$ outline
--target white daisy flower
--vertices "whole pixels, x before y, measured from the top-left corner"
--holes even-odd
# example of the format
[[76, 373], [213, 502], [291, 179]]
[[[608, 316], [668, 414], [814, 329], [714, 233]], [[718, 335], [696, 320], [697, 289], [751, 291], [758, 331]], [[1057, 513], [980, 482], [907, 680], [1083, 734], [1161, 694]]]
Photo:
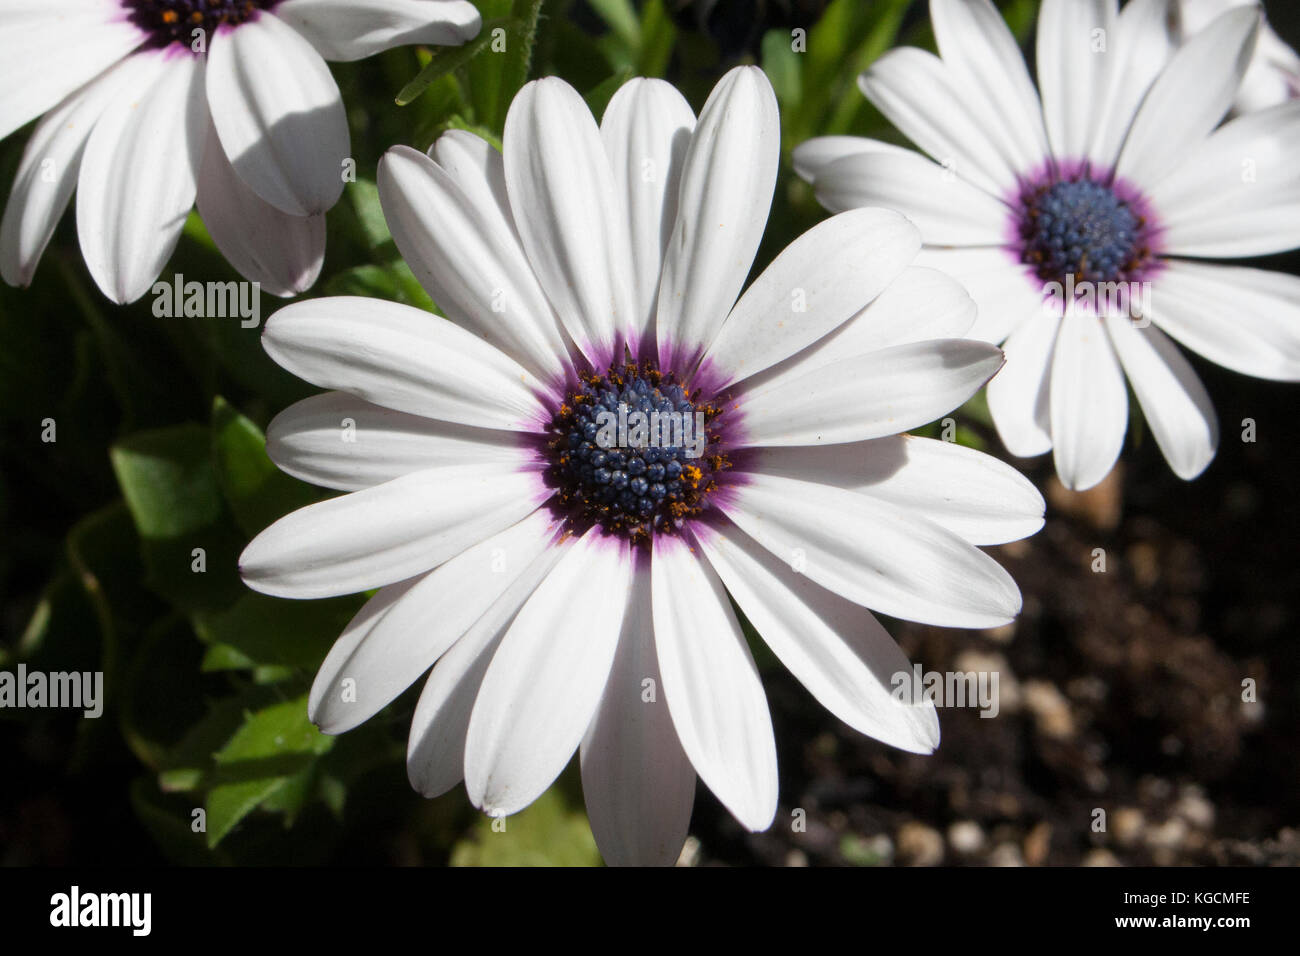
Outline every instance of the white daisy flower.
[[338, 201], [351, 144], [340, 92], [324, 60], [356, 60], [402, 44], [461, 44], [479, 31], [480, 15], [467, 0], [0, 0], [0, 139], [44, 114], [27, 144], [0, 226], [0, 274], [8, 284], [27, 286], [75, 188], [78, 235], [86, 265], [102, 292], [117, 303], [133, 302], [148, 291], [173, 252], [190, 209], [196, 205], [217, 247], [239, 272], [279, 297], [310, 288], [321, 269], [325, 242], [324, 213]]
[[891, 145], [853, 137], [815, 138], [796, 149], [795, 166], [830, 211], [881, 205], [899, 209], [920, 227], [926, 246], [918, 261], [962, 279], [980, 306], [972, 337], [1005, 344], [1007, 366], [988, 387], [989, 410], [1008, 450], [1021, 457], [1054, 452], [1057, 473], [1070, 489], [1091, 488], [1110, 471], [1122, 448], [1128, 419], [1127, 377], [1159, 446], [1177, 476], [1190, 480], [1204, 471], [1217, 449], [1218, 425], [1207, 391], [1169, 336], [1221, 366], [1271, 380], [1300, 381], [1300, 277], [1200, 262], [1202, 258], [1259, 256], [1300, 246], [1300, 101], [1219, 123], [1231, 106], [1253, 50], [1260, 14], [1252, 7], [1230, 11], [1175, 50], [1167, 32], [1168, 0], [1132, 0], [1120, 13], [1114, 0], [1044, 0], [1039, 17], [1036, 90], [1010, 31], [989, 0], [931, 0], [931, 12], [941, 57], [911, 47], [889, 51], [859, 78], [862, 91], [909, 139], [939, 162]]
[[[1269, 107], [1300, 97], [1300, 55], [1280, 38], [1266, 21], [1261, 26], [1254, 54], [1233, 105], [1238, 112], [1248, 112]], [[1175, 31], [1178, 39], [1186, 39], [1205, 28], [1217, 17], [1233, 7], [1259, 6], [1258, 0], [1178, 0], [1175, 10]]]
[[263, 332], [266, 351], [287, 370], [332, 391], [286, 409], [268, 427], [268, 453], [290, 475], [351, 493], [289, 514], [259, 535], [240, 558], [245, 582], [268, 595], [309, 599], [379, 588], [328, 653], [310, 696], [310, 717], [328, 734], [350, 730], [383, 708], [432, 665], [409, 735], [409, 778], [430, 797], [464, 782], [472, 802], [492, 814], [513, 814], [542, 794], [580, 747], [583, 787], [596, 840], [610, 863], [672, 863], [687, 832], [697, 773], [741, 824], [754, 831], [770, 825], [777, 808], [776, 748], [763, 688], [732, 604], [733, 599], [781, 661], [834, 714], [862, 732], [909, 751], [930, 752], [939, 740], [934, 706], [892, 697], [891, 677], [909, 666], [872, 612], [952, 627], [991, 628], [1016, 616], [1021, 596], [1008, 573], [977, 547], [1026, 537], [1042, 526], [1043, 498], [1015, 469], [966, 447], [899, 434], [943, 415], [977, 391], [1003, 361], [996, 347], [961, 337], [974, 320], [974, 304], [954, 280], [910, 263], [921, 246], [917, 230], [896, 212], [867, 208], [831, 218], [795, 241], [740, 295], [763, 233], [779, 165], [776, 97], [761, 70], [743, 66], [724, 76], [697, 119], [682, 96], [662, 80], [634, 80], [617, 91], [599, 128], [578, 93], [558, 78], [528, 83], [509, 109], [502, 155], [470, 133], [447, 132], [427, 155], [397, 146], [379, 164], [379, 192], [396, 245], [451, 322], [399, 304], [358, 298], [311, 299], [278, 311]]

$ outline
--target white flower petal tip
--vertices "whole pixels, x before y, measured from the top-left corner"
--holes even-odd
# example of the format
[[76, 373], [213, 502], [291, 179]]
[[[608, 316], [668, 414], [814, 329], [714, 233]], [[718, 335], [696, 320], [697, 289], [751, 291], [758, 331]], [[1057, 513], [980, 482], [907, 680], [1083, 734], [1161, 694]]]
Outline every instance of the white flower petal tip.
[[98, 119], [86, 145], [79, 172], [76, 199], [77, 233], [87, 268], [103, 293], [119, 305], [136, 301], [147, 293], [174, 249], [196, 197], [198, 173], [206, 134], [202, 105], [204, 62], [191, 56], [170, 57], [144, 53], [145, 66]]
[[343, 62], [359, 60], [396, 47], [410, 45], [458, 46], [477, 36], [482, 25], [480, 12], [467, 0], [425, 0], [415, 3], [404, 0], [285, 0], [274, 7], [274, 14], [304, 36], [326, 60]]
[[778, 798], [777, 758], [769, 710], [759, 675], [721, 581], [709, 565], [683, 542], [662, 535], [655, 543], [651, 572], [653, 613], [658, 661], [663, 679], [663, 692], [683, 749], [701, 779], [742, 826], [754, 833], [767, 829], [775, 818]]
[[1219, 424], [1212, 403], [1198, 376], [1170, 339], [1156, 327], [1137, 328], [1125, 318], [1109, 317], [1107, 328], [1121, 363], [1159, 447], [1174, 473], [1185, 481], [1193, 480], [1205, 471], [1215, 456], [1219, 440]]
[[[593, 530], [572, 545], [520, 610], [493, 656], [476, 699], [466, 735], [464, 773], [467, 793], [472, 803], [492, 816], [515, 814], [541, 795], [562, 771], [580, 743], [596, 711], [612, 667], [623, 623], [632, 572], [631, 550], [603, 539]], [[585, 608], [581, 627], [574, 624], [571, 607], [580, 600]]]
[[1178, 49], [1156, 79], [1137, 112], [1116, 165], [1117, 175], [1152, 190], [1216, 127], [1229, 110], [1251, 58], [1261, 22], [1259, 7], [1242, 7], [1228, 11]]
[[1122, 449], [1128, 421], [1128, 398], [1124, 375], [1103, 320], [1085, 311], [1070, 309], [1062, 321], [1051, 366], [1050, 395], [1050, 416], [1054, 458], [1058, 476], [1068, 489], [1081, 492], [1099, 484], [1113, 468]]
[[609, 102], [599, 128], [614, 172], [617, 189], [626, 201], [637, 314], [628, 332], [634, 352], [642, 352], [641, 343], [651, 335], [664, 259], [677, 217], [677, 203], [684, 161], [697, 118], [681, 93], [664, 80], [637, 78], [622, 85]]
[[662, 692], [647, 696], [646, 689], [664, 686], [657, 658], [649, 564], [639, 561], [634, 574], [617, 655], [599, 707], [581, 746], [581, 775], [584, 796], [592, 831], [602, 856], [609, 866], [670, 866], [677, 860], [687, 834], [696, 792], [696, 774], [681, 745]]
[[775, 187], [780, 155], [779, 109], [772, 86], [759, 67], [734, 67], [718, 82], [702, 110], [684, 159], [676, 223], [670, 240], [659, 287], [656, 324], [661, 366], [679, 367], [706, 350], [734, 304], [753, 263], [766, 224]]
[[294, 302], [272, 315], [263, 329], [262, 347], [277, 364], [318, 386], [346, 391], [369, 402], [398, 411], [462, 425], [518, 431], [536, 431], [543, 413], [537, 397], [546, 390], [537, 379], [506, 355], [454, 323], [409, 306], [364, 297], [335, 297]]
[[434, 158], [404, 146], [391, 147], [380, 159], [377, 180], [380, 199], [395, 244], [433, 300], [448, 314], [549, 382], [563, 376], [568, 354], [556, 317], [520, 245], [506, 193], [503, 159], [488, 143], [470, 134], [455, 130], [440, 137], [433, 147]]
[[[516, 579], [550, 543], [553, 522], [548, 514], [539, 510], [518, 523], [470, 547], [422, 577], [385, 588], [350, 623], [320, 669], [309, 696], [309, 715], [324, 733], [340, 733], [358, 726], [393, 700], [437, 660], [502, 598]], [[363, 632], [359, 642], [350, 638], [355, 632]]]
[[208, 58], [207, 101], [220, 141], [238, 176], [266, 202], [292, 216], [310, 216], [329, 211], [341, 197], [344, 186], [344, 162], [350, 154], [350, 139], [341, 95], [325, 61], [303, 36], [272, 14], [265, 13], [234, 28], [220, 27], [212, 39]]
[[762, 386], [741, 398], [745, 442], [753, 446], [817, 445], [859, 441], [896, 434], [935, 421], [969, 399], [995, 375], [1006, 359], [998, 347], [966, 339], [942, 339], [908, 343], [842, 360]]
[[621, 218], [624, 205], [618, 194], [611, 165], [593, 115], [575, 89], [556, 77], [529, 82], [516, 96], [508, 112], [503, 137], [505, 179], [515, 226], [532, 268], [568, 332], [596, 368], [605, 368], [614, 357], [618, 336], [638, 323], [633, 287], [630, 233]]
[[978, 546], [1002, 544], [1026, 538], [1037, 532], [1044, 524], [1045, 502], [1039, 490], [1021, 472], [991, 455], [947, 441], [902, 435], [861, 442], [814, 447], [759, 449], [751, 468], [762, 474], [790, 478], [850, 490], [909, 509]]
[[750, 473], [725, 507], [728, 517], [741, 529], [784, 561], [798, 554], [804, 572], [812, 581], [852, 602], [893, 617], [935, 625], [982, 629], [1007, 624], [1019, 614], [1023, 602], [1016, 583], [1001, 565], [954, 532], [916, 510], [847, 489], [772, 475]]
[[897, 674], [911, 671], [907, 659], [872, 614], [820, 587], [735, 527], [724, 524], [697, 534], [702, 552], [769, 648], [821, 704], [856, 730], [908, 752], [931, 753], [939, 742], [938, 717], [932, 702], [923, 699], [914, 704], [901, 700], [895, 691]]
[[298, 217], [286, 214], [261, 198], [238, 177], [226, 156], [214, 129], [209, 126], [203, 162], [198, 177], [197, 208], [212, 239], [227, 260], [246, 278], [259, 282], [262, 290], [277, 297], [288, 298], [304, 292], [314, 284], [323, 265], [326, 239], [325, 216]]
[[40, 258], [67, 206], [75, 188], [86, 144], [98, 120], [121, 91], [141, 82], [139, 78], [150, 62], [148, 57], [129, 57], [70, 96], [44, 117], [27, 143], [0, 225], [0, 274], [9, 285], [25, 287], [30, 285]]
[[383, 484], [304, 507], [276, 521], [252, 540], [239, 558], [239, 571], [245, 583], [254, 590], [281, 598], [317, 598], [356, 593], [397, 582], [434, 568], [479, 541], [518, 522], [532, 512], [551, 494], [538, 475], [525, 471], [513, 472], [488, 464], [419, 470]]
[[921, 234], [902, 214], [886, 209], [858, 209], [829, 218], [794, 240], [748, 288], [732, 310], [705, 355], [705, 360], [732, 382], [756, 374], [811, 345], [861, 311], [888, 288], [921, 249]]
[[810, 139], [796, 146], [792, 153], [792, 163], [796, 174], [806, 181], [815, 184], [817, 178], [825, 169], [844, 156], [873, 152], [911, 153], [911, 151], [895, 145], [862, 137], [842, 135], [832, 135]]

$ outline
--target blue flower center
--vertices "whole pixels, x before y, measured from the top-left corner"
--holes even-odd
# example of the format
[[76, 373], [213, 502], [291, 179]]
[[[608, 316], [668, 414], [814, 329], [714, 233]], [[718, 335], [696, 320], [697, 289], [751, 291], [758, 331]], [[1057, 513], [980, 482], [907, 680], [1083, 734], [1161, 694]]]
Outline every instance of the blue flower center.
[[1086, 178], [1073, 181], [1061, 181], [1030, 187], [1023, 192], [1019, 232], [1022, 242], [1022, 262], [1034, 267], [1039, 279], [1064, 283], [1069, 275], [1077, 283], [1117, 282], [1132, 278], [1150, 258], [1144, 217], [1107, 185]]
[[598, 525], [606, 532], [639, 541], [660, 533], [671, 533], [684, 521], [700, 513], [709, 494], [716, 488], [715, 476], [731, 465], [707, 429], [720, 410], [687, 393], [671, 374], [661, 373], [651, 365], [628, 364], [611, 368], [605, 375], [587, 375], [578, 387], [570, 391], [552, 419], [547, 453], [551, 463], [547, 473], [561, 511], [580, 528]]
[[189, 47], [193, 43], [195, 30], [201, 30], [205, 35], [205, 43], [210, 43], [213, 32], [223, 24], [237, 25], [250, 19], [259, 11], [271, 8], [279, 0], [120, 0], [128, 12], [128, 20], [150, 35], [149, 46], [162, 47], [178, 41]]

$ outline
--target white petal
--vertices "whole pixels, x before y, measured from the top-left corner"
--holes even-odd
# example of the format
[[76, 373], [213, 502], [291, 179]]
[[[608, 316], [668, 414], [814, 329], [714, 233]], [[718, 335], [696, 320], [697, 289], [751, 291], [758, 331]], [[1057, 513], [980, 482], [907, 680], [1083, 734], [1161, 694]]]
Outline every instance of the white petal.
[[1106, 66], [1107, 48], [1098, 49], [1098, 43], [1110, 43], [1118, 12], [1118, 0], [1044, 0], [1040, 10], [1037, 31], [1037, 71], [1046, 127], [1055, 157], [1074, 159], [1085, 156], [1094, 136], [1107, 85]]
[[1015, 190], [1017, 171], [997, 147], [983, 119], [984, 107], [971, 102], [970, 91], [963, 92], [953, 82], [946, 64], [933, 54], [914, 48], [900, 47], [885, 53], [859, 78], [859, 86], [867, 98], [903, 133], [921, 149], [964, 180], [998, 197]]
[[945, 441], [902, 435], [861, 442], [815, 447], [757, 449], [747, 471], [820, 483], [859, 492], [912, 510], [976, 545], [994, 545], [1022, 539], [1035, 533], [1043, 526], [1045, 502], [1033, 483], [1008, 464], [976, 450]]
[[1096, 485], [1110, 472], [1122, 449], [1128, 418], [1127, 392], [1123, 375], [1101, 318], [1084, 310], [1070, 307], [1062, 321], [1056, 341], [1050, 377], [1050, 421], [1056, 470], [1063, 484], [1071, 490], [1085, 490]]
[[975, 304], [961, 284], [942, 271], [913, 264], [904, 270], [865, 310], [830, 336], [844, 349], [852, 349], [857, 355], [898, 345], [935, 339], [968, 337], [975, 317]]
[[892, 746], [916, 753], [932, 753], [939, 743], [939, 720], [932, 702], [906, 703], [892, 692], [894, 674], [910, 673], [910, 664], [897, 645], [870, 612], [825, 590], [781, 561], [733, 525], [724, 522], [715, 528], [702, 528], [697, 538], [704, 554], [754, 628], [781, 661], [823, 706], [854, 729]]
[[504, 159], [499, 150], [483, 138], [466, 130], [452, 129], [442, 134], [428, 149], [427, 155], [446, 171], [456, 185], [462, 190], [481, 216], [492, 221], [494, 228], [505, 228], [519, 242], [505, 180]]
[[476, 8], [466, 0], [424, 0], [416, 4], [408, 0], [284, 0], [275, 6], [275, 15], [304, 36], [326, 60], [351, 61], [365, 58], [395, 47], [409, 45], [459, 45], [476, 36], [481, 26], [481, 18]]
[[816, 183], [817, 200], [830, 211], [838, 211], [869, 206], [882, 206], [899, 210], [917, 225], [927, 245], [996, 245], [1005, 243], [1012, 234], [1013, 219], [1011, 210], [1002, 202], [919, 154], [899, 151], [859, 153], [842, 158], [823, 170]]
[[1025, 321], [1043, 314], [1044, 302], [1044, 284], [1028, 267], [1018, 262], [1014, 253], [1006, 248], [939, 249], [926, 247], [917, 258], [916, 265], [929, 267], [949, 274], [964, 287], [977, 306], [979, 316], [965, 334], [971, 338], [999, 345]]
[[[378, 165], [378, 188], [386, 219], [400, 253], [441, 310], [548, 382], [563, 376], [566, 349], [557, 320], [524, 255], [511, 223], [504, 218], [485, 183], [474, 194], [461, 188], [449, 172], [427, 156], [405, 146], [390, 148]], [[493, 163], [500, 167], [499, 154]]]
[[477, 427], [536, 430], [543, 412], [535, 396], [543, 389], [534, 377], [505, 354], [451, 322], [414, 308], [382, 300], [357, 297], [333, 297], [293, 303], [269, 318], [263, 333], [263, 347], [278, 364], [315, 385], [347, 391], [368, 401], [399, 411]]
[[868, 305], [888, 287], [920, 250], [921, 238], [915, 227], [899, 213], [883, 209], [857, 209], [825, 220], [794, 240], [752, 283], [731, 312], [706, 353], [705, 360], [727, 384], [751, 376], [787, 358], [830, 333]]
[[655, 79], [634, 78], [620, 87], [608, 104], [601, 123], [601, 137], [610, 160], [617, 191], [623, 199], [631, 249], [633, 286], [636, 309], [634, 330], [639, 338], [651, 332], [664, 256], [677, 216], [677, 202], [685, 156], [695, 125], [695, 116], [686, 100], [671, 84]]
[[562, 79], [549, 78], [528, 83], [516, 96], [508, 113], [503, 140], [506, 183], [522, 245], [541, 285], [572, 338], [597, 368], [605, 369], [614, 354], [616, 338], [634, 324], [635, 311], [629, 234], [620, 218], [623, 207], [596, 123], [580, 95]]
[[792, 154], [792, 164], [798, 176], [811, 183], [829, 166], [844, 156], [875, 152], [906, 153], [912, 152], [892, 144], [868, 138], [845, 135], [831, 135], [810, 139], [795, 147]]
[[210, 42], [207, 99], [221, 143], [237, 174], [262, 198], [287, 214], [302, 216], [325, 212], [337, 202], [343, 191], [343, 162], [350, 154], [349, 134], [340, 92], [324, 60], [298, 32], [265, 11], [256, 18], [234, 27], [219, 26]]
[[959, 338], [967, 336], [975, 317], [975, 305], [960, 284], [948, 276], [932, 269], [909, 266], [875, 299], [857, 315], [797, 354], [750, 379], [746, 387], [754, 392], [797, 378], [840, 361], [900, 345], [934, 339]]
[[344, 665], [375, 628], [384, 618], [388, 611], [426, 577], [427, 572], [377, 589], [348, 623], [335, 641], [319, 668], [308, 698], [308, 714], [313, 715], [324, 702], [325, 692], [334, 685], [335, 679]]
[[737, 620], [717, 575], [683, 541], [662, 535], [655, 542], [651, 566], [654, 631], [663, 692], [681, 745], [702, 780], [742, 826], [754, 832], [768, 828], [774, 819], [779, 794], [774, 737], [764, 689]]
[[128, 57], [71, 95], [43, 118], [27, 142], [0, 225], [0, 273], [8, 284], [23, 286], [29, 285], [39, 260], [75, 190], [85, 145], [98, 119], [126, 85], [146, 71], [149, 58]]
[[135, 301], [149, 290], [173, 251], [196, 196], [196, 179], [203, 151], [206, 128], [203, 101], [204, 61], [191, 55], [138, 54], [152, 61], [101, 115], [85, 147], [77, 187], [77, 223], [81, 249], [88, 269], [102, 291], [119, 304]]
[[1184, 345], [1219, 365], [1244, 374], [1280, 381], [1300, 381], [1300, 278], [1279, 272], [1169, 260], [1155, 281], [1153, 322]]
[[520, 609], [570, 546], [571, 539], [555, 541], [515, 579], [502, 597], [447, 651], [433, 668], [415, 709], [408, 741], [407, 766], [412, 787], [428, 798], [438, 796], [455, 787], [464, 777], [466, 735], [473, 708], [485, 673], [503, 637]]
[[324, 733], [340, 734], [363, 723], [402, 693], [507, 592], [509, 587], [551, 542], [555, 519], [543, 508], [518, 523], [470, 547], [422, 577], [376, 619], [363, 608], [361, 614], [368, 623], [366, 637], [336, 666], [320, 670], [309, 697], [309, 717]]
[[619, 647], [599, 707], [581, 746], [581, 770], [584, 796], [591, 827], [602, 855], [609, 866], [669, 866], [677, 859], [685, 839], [694, 802], [696, 774], [682, 748], [663, 694], [656, 651], [649, 565], [642, 561], [635, 569]]
[[986, 394], [991, 417], [1004, 444], [1013, 455], [1028, 457], [1044, 454], [1051, 449], [1049, 388], [1051, 363], [1061, 317], [1041, 309], [1038, 314], [1022, 322], [1004, 343], [1006, 364], [989, 383]]
[[416, 471], [451, 465], [497, 462], [504, 467], [521, 465], [534, 456], [520, 441], [520, 433], [453, 424], [386, 409], [342, 392], [330, 392], [299, 401], [274, 417], [266, 429], [267, 456], [282, 470], [299, 479], [328, 488], [353, 491], [377, 485]]
[[485, 675], [469, 723], [465, 747], [465, 783], [471, 801], [490, 815], [509, 815], [527, 806], [550, 786], [576, 750], [600, 701], [618, 644], [632, 579], [632, 555], [621, 541], [604, 538], [598, 529], [590, 531], [568, 550], [520, 610], [500, 644]]
[[1042, 106], [1016, 41], [1002, 16], [989, 0], [931, 0], [930, 13], [940, 54], [956, 85], [978, 95], [988, 108], [984, 118], [1001, 132], [999, 142], [1020, 170], [1030, 169], [1048, 156], [1048, 145], [1042, 117]]
[[1116, 174], [1151, 190], [1221, 121], [1231, 105], [1253, 51], [1259, 22], [1259, 9], [1245, 8], [1231, 11], [1179, 48], [1152, 86], [1139, 109], [1119, 157]]
[[1180, 256], [1239, 257], [1269, 254], [1300, 246], [1300, 179], [1295, 172], [1295, 158], [1300, 149], [1300, 99], [1233, 120], [1216, 131], [1181, 164], [1151, 190], [1150, 199], [1160, 214], [1162, 252]]
[[263, 200], [236, 175], [213, 128], [209, 125], [204, 156], [197, 183], [197, 206], [208, 232], [223, 255], [245, 278], [259, 282], [263, 291], [286, 298], [305, 291], [316, 281], [323, 263], [326, 235], [324, 215], [306, 217], [290, 216]]
[[747, 445], [804, 445], [857, 441], [894, 434], [933, 421], [973, 396], [1003, 364], [1002, 351], [988, 344], [966, 340], [948, 339], [906, 344], [842, 360], [761, 389], [740, 399], [744, 440]]
[[126, 20], [121, 6], [104, 0], [6, 0], [3, 6], [3, 29], [0, 33], [0, 140], [51, 108], [130, 53], [148, 38], [144, 32]]
[[665, 258], [657, 311], [657, 332], [661, 367], [678, 367], [706, 349], [732, 307], [751, 268], [767, 221], [776, 179], [780, 148], [778, 107], [770, 83], [758, 67], [736, 67], [719, 80], [704, 107], [686, 155], [679, 196], [677, 220]]
[[1300, 54], [1280, 38], [1274, 29], [1266, 21], [1262, 26], [1254, 57], [1243, 81], [1234, 106], [1235, 110], [1243, 114], [1270, 107], [1294, 98], [1300, 90]]
[[431, 468], [370, 488], [301, 508], [275, 522], [252, 540], [239, 559], [240, 572], [248, 587], [278, 597], [313, 598], [355, 593], [399, 581], [433, 568], [487, 537], [521, 520], [549, 497], [550, 491], [536, 473], [504, 470], [499, 464]]
[[730, 519], [780, 559], [796, 566], [813, 581], [849, 600], [896, 618], [943, 626], [985, 628], [1007, 624], [1020, 611], [1021, 597], [1013, 579], [990, 556], [916, 512], [851, 491], [793, 479], [750, 473], [745, 483], [735, 485], [732, 499], [722, 506]]
[[1104, 52], [1097, 54], [1103, 61], [1102, 91], [1094, 107], [1095, 121], [1087, 154], [1098, 168], [1112, 169], [1142, 101], [1172, 54], [1174, 47], [1166, 22], [1169, 10], [1169, 0], [1129, 0], [1119, 15]]
[[1216, 454], [1219, 436], [1218, 422], [1212, 403], [1199, 378], [1171, 340], [1156, 327], [1136, 328], [1128, 317], [1107, 316], [1107, 327], [1117, 354], [1159, 447], [1175, 473], [1186, 481], [1202, 473]]

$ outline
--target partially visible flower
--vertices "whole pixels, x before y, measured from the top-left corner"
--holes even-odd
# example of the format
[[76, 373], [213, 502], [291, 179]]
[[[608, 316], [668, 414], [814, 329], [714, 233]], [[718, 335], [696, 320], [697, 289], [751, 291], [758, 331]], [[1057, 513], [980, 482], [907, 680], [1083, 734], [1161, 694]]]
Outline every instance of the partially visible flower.
[[[1254, 54], [1237, 95], [1234, 106], [1239, 113], [1267, 108], [1300, 96], [1300, 55], [1282, 40], [1265, 20], [1261, 26]], [[1231, 8], [1243, 6], [1259, 6], [1258, 0], [1178, 0], [1175, 10], [1174, 27], [1179, 40], [1187, 39], [1207, 26], [1216, 18]]]
[[696, 118], [682, 96], [663, 81], [633, 80], [615, 93], [598, 128], [579, 94], [558, 78], [530, 82], [510, 106], [501, 154], [470, 133], [447, 132], [428, 155], [397, 146], [380, 162], [379, 191], [395, 244], [450, 321], [396, 303], [354, 298], [307, 299], [270, 318], [263, 343], [277, 363], [329, 392], [286, 409], [268, 427], [268, 454], [290, 475], [350, 493], [290, 514], [259, 534], [240, 558], [244, 581], [265, 594], [309, 599], [379, 588], [330, 650], [310, 694], [309, 715], [327, 733], [341, 733], [369, 719], [432, 666], [409, 733], [408, 775], [420, 793], [436, 796], [464, 781], [471, 801], [491, 814], [514, 814], [543, 793], [580, 747], [584, 795], [597, 842], [608, 863], [672, 863], [688, 830], [697, 774], [748, 830], [770, 826], [777, 808], [776, 749], [764, 690], [732, 604], [733, 599], [779, 659], [831, 712], [860, 731], [908, 751], [930, 752], [940, 735], [933, 703], [894, 692], [909, 664], [871, 611], [944, 626], [984, 628], [1010, 621], [1021, 605], [1010, 575], [976, 546], [1022, 539], [1042, 526], [1043, 499], [1013, 468], [964, 446], [899, 434], [943, 415], [978, 390], [1003, 361], [996, 347], [961, 337], [974, 321], [974, 304], [953, 279], [910, 264], [921, 244], [916, 229], [895, 212], [869, 208], [832, 217], [796, 240], [741, 294], [767, 220], [780, 154], [776, 96], [758, 68], [728, 72]]
[[0, 0], [0, 139], [45, 113], [27, 144], [0, 226], [0, 274], [10, 285], [27, 285], [75, 189], [79, 242], [89, 271], [102, 292], [117, 303], [133, 302], [148, 291], [174, 249], [190, 209], [196, 205], [217, 247], [240, 273], [280, 297], [310, 288], [320, 271], [326, 241], [323, 215], [341, 196], [350, 141], [342, 99], [325, 60], [356, 60], [405, 43], [460, 44], [479, 32], [480, 14], [468, 0]]
[[1300, 99], [1220, 124], [1233, 102], [1254, 48], [1260, 13], [1251, 7], [1230, 11], [1174, 50], [1167, 29], [1168, 0], [1133, 0], [1120, 13], [1114, 0], [1044, 0], [1037, 29], [1037, 91], [1010, 30], [989, 0], [932, 0], [930, 7], [941, 58], [915, 48], [892, 49], [859, 78], [866, 97], [935, 162], [912, 150], [856, 137], [818, 137], [795, 149], [795, 166], [831, 212], [872, 205], [898, 208], [919, 226], [926, 246], [919, 259], [962, 280], [980, 306], [972, 337], [1005, 345], [1007, 365], [986, 390], [990, 411], [1006, 448], [1019, 457], [1053, 452], [1058, 475], [1067, 487], [1084, 490], [1103, 480], [1121, 453], [1128, 422], [1127, 378], [1163, 455], [1179, 478], [1194, 479], [1209, 465], [1220, 435], [1212, 403], [1198, 377], [1170, 337], [1224, 367], [1261, 378], [1300, 381], [1300, 277], [1262, 270], [1209, 264], [1199, 259], [1260, 256], [1300, 247]]

